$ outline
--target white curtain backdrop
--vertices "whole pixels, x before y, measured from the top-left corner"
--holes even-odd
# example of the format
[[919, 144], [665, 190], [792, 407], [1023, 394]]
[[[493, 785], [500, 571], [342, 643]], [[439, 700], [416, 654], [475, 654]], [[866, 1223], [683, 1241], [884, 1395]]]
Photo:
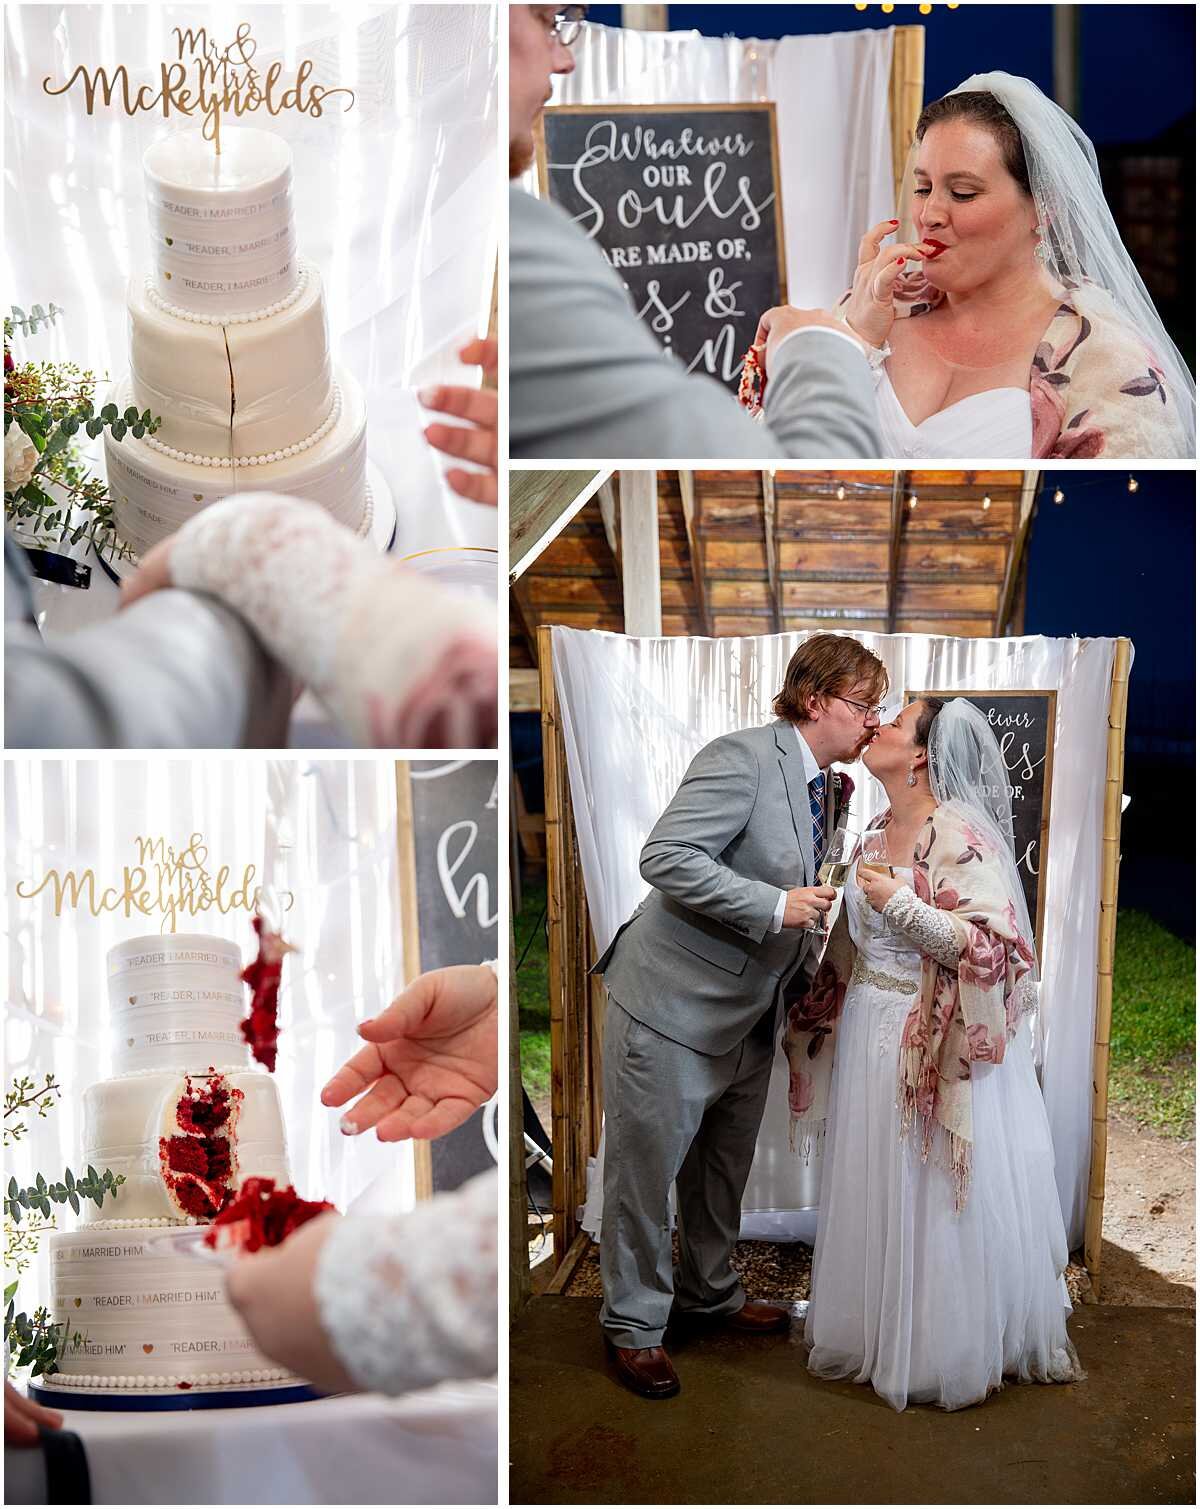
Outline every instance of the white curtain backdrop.
[[115, 378], [127, 368], [126, 285], [151, 257], [141, 159], [147, 146], [172, 131], [199, 128], [200, 119], [153, 111], [127, 116], [116, 98], [87, 116], [80, 85], [55, 98], [42, 91], [43, 78], [63, 85], [77, 66], [127, 66], [133, 92], [141, 82], [157, 87], [160, 63], [177, 57], [173, 27], [205, 28], [223, 47], [247, 21], [259, 46], [253, 63], [264, 75], [276, 59], [283, 64], [282, 84], [293, 82], [300, 59], [313, 60], [311, 82], [354, 89], [354, 106], [343, 114], [341, 96], [328, 101], [319, 120], [289, 108], [272, 117], [261, 109], [222, 122], [270, 130], [288, 140], [294, 155], [293, 197], [298, 250], [322, 271], [334, 357], [362, 381], [368, 402], [368, 450], [392, 489], [399, 517], [396, 549], [400, 553], [456, 544], [495, 547], [496, 512], [457, 500], [442, 483], [443, 468], [420, 434], [425, 419], [414, 394], [423, 384], [478, 381], [457, 362], [456, 350], [487, 327], [496, 262], [498, 189], [496, 12], [489, 4], [198, 5], [7, 5], [4, 272], [9, 299], [25, 309], [54, 302], [66, 310], [55, 326], [17, 344], [21, 358], [69, 360]]
[[[875, 652], [887, 666], [895, 706], [907, 689], [1057, 690], [1057, 716], [1042, 953], [1043, 1090], [1056, 1154], [1056, 1178], [1071, 1245], [1082, 1242], [1088, 1178], [1102, 819], [1113, 639], [1049, 639], [1041, 636], [989, 639], [859, 633], [852, 636]], [[553, 660], [586, 893], [598, 949], [602, 950], [647, 890], [637, 868], [641, 845], [701, 746], [722, 733], [767, 722], [788, 660], [807, 634], [705, 640], [681, 637], [648, 639], [558, 627], [553, 630]], [[743, 1234], [812, 1239], [820, 1162], [806, 1166], [787, 1148], [786, 1067], [779, 1055], [744, 1205]], [[860, 762], [847, 767], [856, 783], [851, 825], [858, 832], [885, 804], [883, 791]], [[591, 1179], [585, 1225], [598, 1228], [600, 1190]]]
[[[386, 1006], [403, 983], [395, 836], [395, 766], [389, 761], [201, 760], [14, 760], [5, 763], [7, 985], [5, 1031], [6, 1086], [22, 1074], [39, 1084], [51, 1070], [65, 1092], [47, 1118], [25, 1117], [30, 1133], [5, 1152], [8, 1171], [24, 1186], [40, 1171], [50, 1182], [81, 1166], [81, 1090], [111, 1072], [105, 954], [116, 942], [162, 931], [209, 933], [235, 941], [247, 963], [256, 955], [251, 911], [242, 905], [221, 911], [253, 865], [252, 886], [266, 881], [292, 899], [283, 914], [283, 936], [299, 950], [284, 961], [278, 1072], [293, 1183], [304, 1197], [329, 1199], [342, 1211], [365, 1191], [371, 1208], [405, 1211], [416, 1201], [411, 1144], [382, 1145], [373, 1137], [348, 1139], [337, 1130], [339, 1113], [319, 1106], [319, 1090], [335, 1069], [360, 1047], [355, 1024]], [[223, 865], [229, 876], [205, 910], [169, 912], [169, 899], [182, 893], [139, 853], [139, 836], [200, 857], [192, 837], [199, 834], [214, 891]], [[93, 871], [96, 901], [108, 887], [118, 899], [131, 866], [147, 870], [148, 915], [89, 908], [86, 871]], [[73, 872], [84, 889], [77, 905], [68, 888], [57, 911], [55, 882], [40, 885], [50, 871]], [[22, 1302], [46, 1294], [45, 1274], [35, 1266], [23, 1281]], [[63, 1206], [58, 1225], [69, 1230], [75, 1218]]]
[[776, 102], [781, 190], [784, 211], [789, 302], [796, 306], [829, 308], [849, 285], [859, 240], [867, 227], [896, 213], [888, 100], [893, 41], [891, 28], [766, 41], [703, 37], [694, 32], [652, 33], [587, 24], [575, 46], [575, 73], [555, 78], [553, 104], [664, 104]]

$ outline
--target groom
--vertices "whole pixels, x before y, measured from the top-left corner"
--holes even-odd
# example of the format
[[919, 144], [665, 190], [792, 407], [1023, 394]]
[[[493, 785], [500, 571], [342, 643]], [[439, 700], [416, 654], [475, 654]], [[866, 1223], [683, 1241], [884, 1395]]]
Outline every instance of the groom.
[[[854, 760], [874, 736], [888, 675], [878, 658], [850, 637], [817, 633], [793, 654], [774, 705], [776, 722], [718, 737], [700, 751], [642, 848], [639, 869], [652, 888], [595, 965], [610, 993], [604, 1049], [606, 1136], [601, 1263], [604, 1298], [600, 1323], [622, 1381], [642, 1396], [659, 1399], [679, 1392], [679, 1380], [661, 1343], [669, 1317], [718, 1323], [757, 1333], [787, 1329], [788, 1311], [747, 1299], [731, 1259], [776, 1047], [783, 995], [807, 957], [814, 966], [821, 921], [837, 893], [816, 883], [820, 860], [850, 794], [829, 793], [828, 765]], [[675, 1183], [679, 1263], [673, 1277], [668, 1196]]]

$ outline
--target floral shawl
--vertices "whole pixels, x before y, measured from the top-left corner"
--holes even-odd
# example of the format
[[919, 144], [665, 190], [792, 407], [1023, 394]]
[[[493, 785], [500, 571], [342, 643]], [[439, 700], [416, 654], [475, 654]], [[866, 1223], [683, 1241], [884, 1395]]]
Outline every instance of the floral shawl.
[[[1121, 319], [1105, 291], [1093, 284], [1062, 291], [1061, 301], [1037, 346], [1030, 372], [1034, 459], [1183, 459], [1193, 454], [1194, 438], [1183, 415], [1190, 403], [1188, 395], [1170, 393], [1159, 358]], [[931, 290], [917, 302], [897, 305], [897, 316], [914, 318], [927, 313], [942, 303], [942, 293]], [[844, 321], [850, 296], [849, 291], [833, 313]]]
[[[1000, 1063], [1022, 1015], [1036, 1004], [1035, 959], [1031, 941], [1020, 935], [1001, 869], [987, 843], [953, 806], [940, 806], [918, 833], [913, 859], [914, 889], [919, 900], [938, 908], [951, 920], [960, 952], [956, 969], [923, 955], [919, 993], [902, 1029], [898, 1070], [898, 1096], [904, 1132], [920, 1124], [922, 1159], [928, 1158], [938, 1127], [946, 1134], [958, 1210], [964, 1206], [969, 1185], [972, 1133], [971, 1064]], [[794, 1136], [799, 1129], [805, 1158], [824, 1131], [836, 1029], [856, 956], [844, 904], [807, 994], [788, 1006], [784, 1045], [790, 1068], [789, 1102]], [[878, 821], [880, 827], [890, 820], [890, 810]]]

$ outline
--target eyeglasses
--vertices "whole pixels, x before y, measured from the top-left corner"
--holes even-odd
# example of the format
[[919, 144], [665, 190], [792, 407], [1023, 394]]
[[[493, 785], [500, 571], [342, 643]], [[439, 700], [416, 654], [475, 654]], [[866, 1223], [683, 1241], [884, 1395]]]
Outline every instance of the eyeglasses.
[[570, 48], [579, 37], [586, 14], [587, 7], [583, 5], [571, 5], [560, 8], [555, 14], [551, 26], [551, 32], [564, 47]]
[[864, 720], [870, 716], [878, 717], [886, 709], [884, 704], [872, 706], [853, 699], [835, 695], [835, 700], [839, 700], [859, 711]]

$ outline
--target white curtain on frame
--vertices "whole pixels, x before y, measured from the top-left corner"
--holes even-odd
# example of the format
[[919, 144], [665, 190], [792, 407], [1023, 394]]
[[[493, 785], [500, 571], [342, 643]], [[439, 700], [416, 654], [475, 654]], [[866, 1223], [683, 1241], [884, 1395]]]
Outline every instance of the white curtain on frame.
[[652, 33], [587, 23], [574, 47], [575, 72], [555, 78], [552, 104], [686, 105], [774, 101], [776, 108], [787, 261], [788, 301], [795, 306], [829, 308], [849, 286], [860, 238], [872, 224], [895, 215], [889, 95], [893, 40], [892, 28], [785, 38], [775, 41], [704, 37], [695, 32]]
[[[384, 1008], [404, 984], [397, 869], [395, 767], [391, 761], [166, 760], [11, 760], [5, 763], [7, 988], [5, 1019], [6, 1084], [23, 1075], [39, 1085], [50, 1071], [65, 1091], [48, 1117], [25, 1116], [28, 1133], [6, 1151], [7, 1172], [25, 1186], [41, 1171], [52, 1182], [68, 1167], [81, 1170], [81, 1090], [111, 1072], [105, 955], [119, 941], [163, 931], [207, 933], [233, 940], [248, 964], [255, 954], [252, 912], [236, 893], [267, 880], [284, 899], [283, 936], [299, 950], [284, 962], [277, 1072], [293, 1182], [304, 1197], [329, 1199], [341, 1210], [370, 1187], [370, 1207], [401, 1212], [416, 1203], [412, 1144], [380, 1144], [373, 1136], [349, 1140], [337, 1129], [340, 1113], [319, 1105], [320, 1088], [361, 1045], [355, 1026]], [[45, 1242], [24, 1281], [19, 1306], [45, 1293]], [[162, 842], [184, 858], [187, 881], [163, 873], [164, 848], [153, 855], [137, 841]], [[198, 863], [209, 876], [210, 904], [193, 914], [177, 902], [185, 893], [200, 894]], [[149, 892], [146, 914], [125, 915], [124, 890]], [[62, 1206], [57, 1224], [70, 1230], [75, 1218]], [[146, 871], [142, 884], [127, 884], [138, 869]], [[110, 909], [98, 910], [106, 890]]]
[[[896, 704], [906, 690], [1055, 690], [1058, 694], [1042, 949], [1043, 1091], [1055, 1149], [1057, 1182], [1070, 1244], [1082, 1243], [1089, 1170], [1101, 848], [1109, 698], [1115, 640], [1027, 637], [988, 639], [858, 633], [852, 636], [884, 660]], [[602, 950], [647, 890], [637, 868], [640, 847], [699, 748], [719, 734], [771, 721], [771, 705], [789, 658], [808, 634], [711, 639], [681, 637], [636, 639], [606, 632], [553, 628], [554, 671], [588, 906], [598, 948]], [[819, 1184], [819, 1160], [805, 1166], [787, 1147], [786, 1071], [779, 1055], [743, 1209], [743, 1235], [811, 1239]], [[851, 825], [859, 831], [885, 804], [882, 789], [859, 762], [846, 767], [856, 783]], [[598, 1230], [601, 1191], [591, 1177], [585, 1225]]]

